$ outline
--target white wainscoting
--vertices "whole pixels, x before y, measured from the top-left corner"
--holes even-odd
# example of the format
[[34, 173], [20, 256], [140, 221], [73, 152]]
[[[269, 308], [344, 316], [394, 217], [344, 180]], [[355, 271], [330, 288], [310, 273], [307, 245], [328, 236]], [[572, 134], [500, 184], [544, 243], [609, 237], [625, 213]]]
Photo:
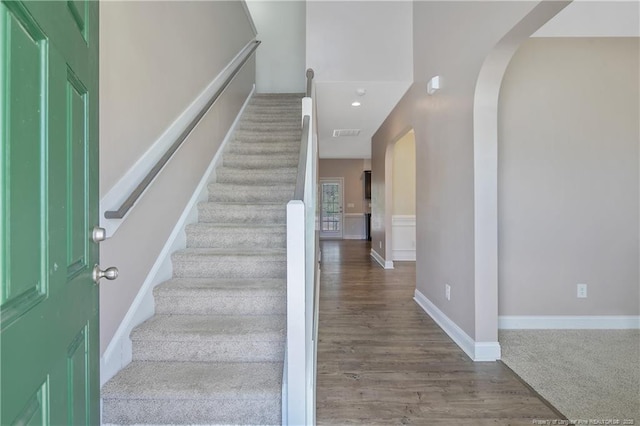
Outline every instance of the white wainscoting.
[[416, 261], [416, 219], [415, 215], [392, 215], [392, 261]]
[[343, 239], [363, 240], [366, 239], [365, 217], [364, 213], [346, 213], [343, 215], [344, 219], [344, 225]]

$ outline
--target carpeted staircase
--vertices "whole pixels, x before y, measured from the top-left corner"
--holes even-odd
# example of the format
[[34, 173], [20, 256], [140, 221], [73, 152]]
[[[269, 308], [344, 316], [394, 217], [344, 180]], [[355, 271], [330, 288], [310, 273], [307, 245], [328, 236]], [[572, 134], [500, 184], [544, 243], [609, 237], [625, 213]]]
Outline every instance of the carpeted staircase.
[[132, 331], [133, 362], [102, 387], [103, 409], [103, 424], [235, 424], [270, 425], [281, 424], [281, 399], [286, 317], [286, 270], [285, 221], [286, 203], [292, 198], [295, 184], [301, 133], [301, 95], [256, 95], [249, 103], [216, 169], [216, 181], [209, 184], [209, 200], [198, 205], [199, 221], [186, 227], [187, 248], [172, 254], [173, 278], [154, 289], [156, 315]]

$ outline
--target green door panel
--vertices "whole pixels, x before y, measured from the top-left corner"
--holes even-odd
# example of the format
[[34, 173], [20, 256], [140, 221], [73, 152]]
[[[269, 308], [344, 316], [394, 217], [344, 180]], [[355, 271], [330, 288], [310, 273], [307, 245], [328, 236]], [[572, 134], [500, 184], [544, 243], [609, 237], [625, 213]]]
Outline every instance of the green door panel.
[[0, 240], [0, 424], [38, 425], [42, 424], [63, 425], [99, 424], [98, 290], [91, 277], [92, 268], [98, 261], [98, 245], [91, 240], [91, 229], [98, 224], [98, 3], [93, 1], [3, 1], [0, 5]]

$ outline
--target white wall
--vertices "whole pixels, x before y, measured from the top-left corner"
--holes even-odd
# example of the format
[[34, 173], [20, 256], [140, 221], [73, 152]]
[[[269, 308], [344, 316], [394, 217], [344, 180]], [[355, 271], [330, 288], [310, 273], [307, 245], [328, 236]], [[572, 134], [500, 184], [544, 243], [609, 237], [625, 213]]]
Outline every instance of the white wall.
[[300, 93], [306, 90], [305, 62], [306, 26], [306, 1], [286, 1], [254, 0], [246, 2], [258, 32], [258, 38], [262, 43], [256, 57], [256, 90], [260, 93]]
[[[254, 36], [241, 2], [184, 2], [101, 2], [100, 7], [100, 189], [102, 197], [156, 141], [171, 124]], [[103, 281], [100, 286], [101, 353], [105, 350], [139, 290], [195, 188], [253, 86], [255, 63], [251, 60], [185, 142], [124, 221], [115, 236], [101, 244], [101, 267], [118, 266], [120, 277], [114, 281]]]
[[[638, 315], [640, 310], [639, 243], [639, 167], [640, 119], [639, 64], [640, 38], [536, 38], [528, 41], [518, 50], [506, 72], [500, 96], [499, 159], [499, 310], [502, 315]], [[583, 300], [576, 297], [576, 283], [588, 283], [588, 297]]]

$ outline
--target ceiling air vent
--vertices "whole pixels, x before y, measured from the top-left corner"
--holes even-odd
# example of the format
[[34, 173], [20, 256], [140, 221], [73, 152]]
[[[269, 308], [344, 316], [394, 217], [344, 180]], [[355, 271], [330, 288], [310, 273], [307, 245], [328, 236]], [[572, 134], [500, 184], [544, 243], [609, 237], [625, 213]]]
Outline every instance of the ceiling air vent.
[[354, 137], [359, 135], [360, 131], [360, 129], [334, 129], [333, 132], [333, 137]]

